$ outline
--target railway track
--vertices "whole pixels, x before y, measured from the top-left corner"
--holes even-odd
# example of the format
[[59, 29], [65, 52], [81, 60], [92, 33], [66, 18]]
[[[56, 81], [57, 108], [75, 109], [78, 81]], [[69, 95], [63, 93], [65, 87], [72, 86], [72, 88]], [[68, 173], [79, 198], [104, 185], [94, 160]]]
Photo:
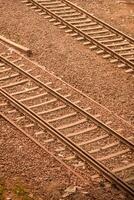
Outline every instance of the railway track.
[[122, 67], [126, 69], [126, 72], [134, 72], [134, 39], [130, 37], [97, 18], [79, 7], [70, 2], [66, 0], [21, 0], [28, 6], [33, 9], [41, 15], [46, 18], [55, 25], [62, 29], [65, 29], [65, 32], [70, 34], [71, 36], [76, 38], [76, 40], [82, 41], [84, 45], [88, 45], [91, 49], [95, 49], [98, 54], [102, 54], [103, 57], [110, 60], [111, 63], [117, 63], [118, 67]]
[[0, 109], [1, 113], [14, 122], [17, 126], [31, 134], [50, 150], [54, 152], [56, 156], [60, 158], [69, 165], [79, 171], [81, 169], [88, 176], [94, 179], [99, 179], [98, 171], [111, 182], [114, 183], [132, 196], [134, 195], [134, 176], [133, 178], [134, 160], [133, 153], [134, 147], [133, 143], [134, 139], [133, 134], [132, 127], [125, 129], [125, 125], [120, 127], [120, 129], [116, 130], [110, 127], [111, 122], [106, 118], [104, 123], [104, 117], [92, 112], [92, 108], [86, 105], [81, 104], [81, 101], [76, 98], [76, 95], [71, 94], [67, 88], [57, 84], [56, 82], [48, 82], [44, 83], [39, 75], [34, 72], [23, 56], [23, 60], [21, 56], [13, 52], [10, 53], [5, 52], [0, 54]]

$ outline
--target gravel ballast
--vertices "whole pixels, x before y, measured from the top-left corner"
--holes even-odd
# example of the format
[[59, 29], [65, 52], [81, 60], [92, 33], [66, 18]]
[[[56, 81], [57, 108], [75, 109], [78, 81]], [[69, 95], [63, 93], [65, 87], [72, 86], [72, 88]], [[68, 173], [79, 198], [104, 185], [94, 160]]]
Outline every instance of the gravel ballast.
[[[133, 106], [134, 80], [132, 74], [125, 73], [125, 70], [117, 68], [116, 64], [110, 64], [109, 61], [105, 60], [78, 41], [76, 41], [63, 31], [56, 27], [46, 19], [38, 15], [34, 10], [30, 10], [27, 6], [23, 4], [18, 0], [0, 0], [1, 7], [0, 18], [0, 34], [31, 49], [33, 51], [33, 55], [32, 59], [45, 67], [49, 71], [60, 77], [65, 81], [78, 89], [120, 116], [132, 123], [134, 119]], [[77, 180], [73, 177], [58, 163], [46, 153], [24, 136], [20, 137], [20, 133], [0, 117], [1, 136], [0, 134], [0, 175], [10, 182], [20, 180], [29, 186], [35, 195], [46, 200], [60, 198], [63, 190], [71, 184], [75, 185]], [[133, 37], [133, 22], [132, 24], [133, 7], [123, 4], [122, 10], [119, 8], [121, 4], [116, 7], [116, 1], [93, 1], [89, 1], [73, 0], [71, 1], [84, 8], [88, 11], [93, 13], [100, 18], [113, 25]], [[81, 200], [94, 199], [101, 200], [110, 199], [108, 200], [116, 199], [118, 200], [125, 199], [121, 192], [114, 188], [107, 188], [89, 184], [91, 185], [86, 188], [89, 195], [77, 194], [68, 199]], [[51, 197], [50, 194], [49, 185], [54, 184], [55, 186]]]

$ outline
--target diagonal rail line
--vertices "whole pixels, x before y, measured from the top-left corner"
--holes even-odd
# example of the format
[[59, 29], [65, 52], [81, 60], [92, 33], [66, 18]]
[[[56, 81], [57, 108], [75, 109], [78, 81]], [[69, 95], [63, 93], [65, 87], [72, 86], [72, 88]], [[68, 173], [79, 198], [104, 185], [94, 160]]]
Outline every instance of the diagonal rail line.
[[89, 165], [91, 165], [100, 172], [103, 173], [104, 177], [109, 180], [109, 181], [118, 185], [118, 187], [122, 189], [128, 193], [133, 197], [134, 196], [134, 192], [132, 188], [126, 183], [119, 178], [113, 173], [108, 170], [105, 166], [95, 159], [92, 156], [82, 149], [69, 139], [64, 136], [60, 131], [56, 130], [53, 126], [48, 123], [41, 117], [35, 114], [32, 110], [28, 109], [25, 105], [21, 103], [1, 88], [0, 89], [1, 94], [7, 98], [10, 101], [19, 109], [23, 110], [24, 113], [30, 116], [33, 120], [37, 122], [44, 128], [46, 128], [51, 132], [59, 139], [71, 149], [78, 154], [81, 159]]
[[27, 72], [26, 72], [13, 63], [7, 60], [7, 59], [0, 55], [0, 60], [5, 63], [14, 68], [25, 76], [26, 76], [31, 79], [37, 84], [42, 87], [43, 87], [49, 92], [57, 98], [64, 102], [66, 104], [67, 104], [78, 112], [89, 120], [90, 120], [105, 131], [113, 135], [123, 143], [127, 145], [127, 146], [133, 150], [134, 150], [134, 146], [132, 142], [127, 140], [127, 139], [114, 130], [98, 119], [84, 110], [80, 107], [74, 103], [51, 88], [47, 85], [45, 84], [41, 81], [37, 79], [33, 76]]

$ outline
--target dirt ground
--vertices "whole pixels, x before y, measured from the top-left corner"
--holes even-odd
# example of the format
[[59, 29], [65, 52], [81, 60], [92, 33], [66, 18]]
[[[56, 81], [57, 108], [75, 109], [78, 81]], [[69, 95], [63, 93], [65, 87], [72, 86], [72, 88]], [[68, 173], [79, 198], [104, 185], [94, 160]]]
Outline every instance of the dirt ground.
[[[22, 4], [20, 0], [0, 0], [0, 35], [3, 35], [12, 40], [28, 47], [33, 51], [33, 56], [31, 59], [45, 66], [48, 71], [52, 72], [67, 82], [117, 114], [133, 124], [134, 120], [134, 106], [133, 102], [134, 84], [134, 80], [131, 74], [125, 73], [125, 70], [117, 68], [116, 64], [110, 64], [109, 61], [105, 60], [78, 41], [76, 41], [63, 31], [56, 27], [46, 19], [38, 15], [34, 10], [30, 10], [26, 5]], [[0, 165], [5, 167], [0, 167], [0, 177], [4, 177], [4, 180], [15, 183], [21, 180], [22, 184], [26, 185], [35, 196], [40, 199], [48, 200], [56, 198], [60, 199], [61, 195], [65, 188], [72, 184], [75, 179], [71, 180], [64, 168], [61, 175], [61, 169], [53, 159], [50, 160], [48, 155], [40, 150], [33, 144], [25, 138], [21, 139], [17, 130], [11, 129], [7, 123], [0, 118], [0, 127], [2, 127], [0, 139], [0, 154], [2, 162]], [[133, 30], [134, 28], [134, 6], [129, 4], [119, 4], [118, 1], [108, 0], [98, 0], [94, 1], [84, 0], [70, 0], [73, 2], [107, 22], [115, 27], [131, 36], [134, 36]], [[81, 194], [76, 194], [69, 199], [76, 200], [96, 199], [97, 200], [113, 199], [120, 200], [125, 198], [117, 189], [97, 188], [94, 194], [94, 190], [91, 185], [88, 189], [88, 196], [84, 195], [81, 199]], [[51, 192], [45, 188], [47, 186], [49, 177], [51, 184], [56, 183], [56, 189], [54, 188], [54, 195], [49, 196]], [[32, 156], [29, 160], [28, 152]], [[51, 162], [55, 167], [50, 167]], [[40, 161], [40, 157], [45, 158]], [[22, 146], [20, 150], [18, 146]]]
[[[113, 187], [109, 188], [99, 185], [93, 182], [86, 185], [80, 180], [71, 173], [51, 156], [40, 148], [34, 143], [8, 123], [4, 119], [0, 118], [0, 127], [2, 127], [0, 131], [1, 135], [0, 140], [0, 199], [2, 200], [65, 200], [103, 200], [110, 200], [114, 199], [121, 200], [125, 200], [125, 196], [117, 189]], [[71, 190], [77, 186], [78, 188], [75, 192], [68, 196], [63, 198], [66, 189], [71, 186]], [[4, 198], [2, 199], [2, 194]]]

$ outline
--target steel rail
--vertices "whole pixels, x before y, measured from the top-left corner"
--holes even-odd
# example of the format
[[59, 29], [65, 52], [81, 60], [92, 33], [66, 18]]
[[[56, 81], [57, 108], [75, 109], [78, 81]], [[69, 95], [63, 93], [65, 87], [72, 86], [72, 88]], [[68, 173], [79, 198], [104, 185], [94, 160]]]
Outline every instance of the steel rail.
[[107, 132], [113, 135], [123, 143], [127, 145], [127, 146], [133, 150], [134, 150], [134, 146], [132, 142], [128, 141], [127, 139], [111, 128], [109, 127], [101, 121], [92, 115], [88, 113], [88, 112], [84, 110], [80, 107], [69, 100], [65, 97], [63, 96], [59, 93], [54, 90], [47, 85], [46, 85], [41, 81], [35, 78], [35, 77], [28, 73], [23, 70], [13, 63], [7, 60], [7, 59], [0, 55], [0, 60], [5, 63], [9, 65], [14, 68], [16, 68], [16, 70], [20, 72], [24, 75], [28, 77], [33, 81], [40, 86], [45, 88], [46, 90], [52, 94], [57, 98], [64, 102], [66, 104], [67, 104], [78, 112], [80, 113], [89, 120], [90, 120], [94, 123], [99, 127], [100, 127]]
[[81, 180], [84, 181], [85, 181], [85, 179], [72, 169], [65, 163], [61, 160], [60, 160], [52, 153], [39, 142], [30, 135], [27, 133], [21, 128], [17, 125], [11, 120], [1, 112], [0, 111], [0, 116], [3, 118], [12, 125], [18, 130], [22, 133], [37, 145], [42, 149], [45, 151], [60, 163], [70, 171]]
[[28, 109], [25, 105], [21, 103], [1, 88], [0, 89], [1, 94], [11, 102], [18, 108], [22, 110], [24, 110], [22, 111], [31, 117], [29, 118], [31, 118], [36, 121], [42, 126], [40, 127], [46, 128], [52, 133], [65, 144], [71, 149], [78, 154], [81, 159], [89, 165], [91, 165], [98, 171], [104, 174], [102, 175], [111, 182], [115, 184], [117, 184], [118, 187], [126, 192], [133, 197], [134, 197], [134, 190], [126, 183], [116, 176], [116, 175], [109, 171], [109, 169], [102, 164], [85, 151], [78, 146], [68, 138], [65, 137], [60, 131], [56, 130], [53, 126], [48, 123], [41, 117], [35, 114], [32, 110]]
[[95, 39], [90, 36], [86, 34], [78, 28], [74, 26], [70, 23], [65, 20], [52, 12], [48, 9], [38, 3], [34, 0], [28, 0], [28, 2], [31, 2], [42, 10], [46, 10], [44, 11], [46, 12], [54, 18], [59, 20], [62, 23], [69, 27], [69, 28], [74, 30], [78, 33], [83, 37], [88, 40], [92, 41], [95, 45], [99, 46], [100, 48], [104, 50], [105, 48], [110, 54], [111, 55], [119, 59], [124, 63], [125, 63], [130, 67], [133, 69], [134, 69], [134, 64], [130, 61], [126, 59], [125, 58], [114, 51], [112, 50], [108, 47], [102, 44]]

